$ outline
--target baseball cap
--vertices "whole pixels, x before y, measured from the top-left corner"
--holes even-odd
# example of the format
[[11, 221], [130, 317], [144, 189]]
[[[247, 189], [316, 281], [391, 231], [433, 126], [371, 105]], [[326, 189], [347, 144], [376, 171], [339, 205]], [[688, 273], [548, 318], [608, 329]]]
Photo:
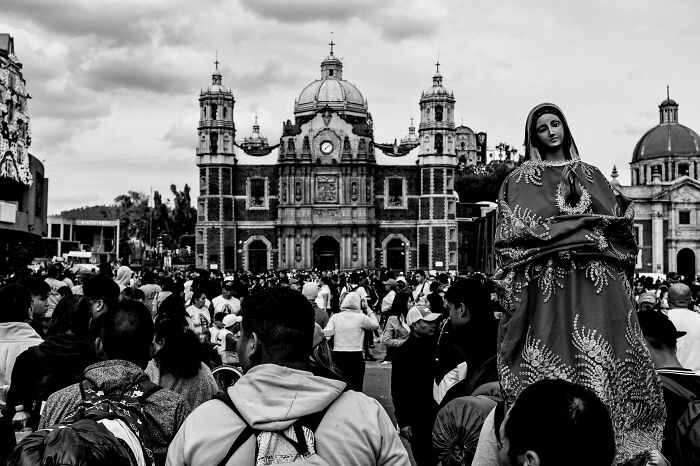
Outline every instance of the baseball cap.
[[234, 314], [229, 314], [224, 317], [222, 322], [224, 327], [227, 328], [233, 326], [233, 325], [242, 321], [242, 317]]
[[639, 298], [638, 303], [640, 305], [643, 303], [657, 304], [657, 298], [654, 292], [646, 292], [641, 294]]
[[642, 331], [646, 337], [657, 340], [671, 347], [675, 345], [678, 338], [684, 336], [688, 332], [678, 331], [672, 321], [664, 314], [658, 311], [642, 311], [637, 313], [638, 320]]
[[441, 314], [431, 312], [428, 308], [415, 306], [408, 311], [406, 320], [409, 325], [411, 325], [421, 320], [434, 321], [442, 316]]

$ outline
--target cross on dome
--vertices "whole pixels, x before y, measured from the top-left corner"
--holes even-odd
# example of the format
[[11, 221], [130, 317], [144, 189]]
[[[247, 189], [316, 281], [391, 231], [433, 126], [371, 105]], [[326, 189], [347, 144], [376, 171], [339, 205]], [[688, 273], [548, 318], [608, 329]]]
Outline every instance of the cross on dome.
[[220, 62], [218, 60], [218, 51], [216, 51], [215, 54], [215, 68], [218, 72], [218, 66]]

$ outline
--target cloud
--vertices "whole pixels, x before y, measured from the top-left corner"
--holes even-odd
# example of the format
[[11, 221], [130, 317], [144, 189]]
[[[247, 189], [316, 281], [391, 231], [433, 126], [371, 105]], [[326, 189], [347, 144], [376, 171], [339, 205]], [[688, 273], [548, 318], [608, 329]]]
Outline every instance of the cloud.
[[309, 0], [297, 0], [293, 1], [283, 0], [270, 0], [266, 1], [252, 0], [241, 0], [241, 5], [248, 10], [261, 18], [273, 20], [282, 23], [292, 23], [296, 24], [322, 21], [345, 22], [357, 16], [371, 15], [373, 10], [380, 8], [382, 3], [372, 0], [345, 0], [340, 2]]
[[172, 125], [163, 136], [160, 140], [166, 143], [169, 149], [186, 149], [193, 152], [197, 146], [198, 139], [195, 131], [194, 130], [195, 126], [190, 124], [186, 125], [181, 121]]
[[224, 81], [225, 83], [230, 81], [230, 85], [235, 87], [236, 92], [246, 93], [249, 95], [258, 95], [264, 98], [265, 92], [276, 86], [296, 82], [303, 82], [308, 79], [307, 73], [301, 74], [285, 69], [284, 64], [270, 62], [266, 62], [261, 68], [243, 72], [238, 71], [233, 73], [229, 80], [224, 73]]

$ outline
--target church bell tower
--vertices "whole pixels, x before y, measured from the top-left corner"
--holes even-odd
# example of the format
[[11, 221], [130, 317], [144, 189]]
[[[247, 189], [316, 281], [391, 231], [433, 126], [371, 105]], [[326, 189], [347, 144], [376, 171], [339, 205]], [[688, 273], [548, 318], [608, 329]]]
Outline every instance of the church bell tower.
[[454, 193], [454, 172], [458, 162], [455, 152], [455, 142], [456, 138], [454, 118], [455, 96], [443, 86], [438, 61], [432, 86], [422, 93], [420, 101], [421, 119], [419, 127], [419, 151], [418, 164], [420, 168], [420, 196], [418, 230], [418, 267], [427, 270], [445, 271], [457, 269], [457, 241], [456, 200]]
[[211, 85], [199, 93], [200, 117], [198, 127], [198, 146], [196, 150], [197, 165], [199, 169], [199, 194], [197, 201], [198, 219], [196, 229], [196, 267], [223, 269], [236, 269], [236, 238], [234, 220], [233, 174], [236, 162], [234, 152], [235, 130], [233, 115], [235, 101], [232, 91], [222, 84], [222, 74], [218, 68], [219, 62], [217, 57]]

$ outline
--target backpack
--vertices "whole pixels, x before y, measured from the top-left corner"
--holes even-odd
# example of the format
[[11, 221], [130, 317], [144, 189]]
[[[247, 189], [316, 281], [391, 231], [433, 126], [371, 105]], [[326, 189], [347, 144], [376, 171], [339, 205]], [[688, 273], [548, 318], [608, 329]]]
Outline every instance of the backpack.
[[696, 465], [700, 464], [700, 398], [692, 392], [673, 380], [662, 375], [660, 378], [664, 387], [672, 392], [688, 401], [687, 407], [678, 420], [675, 426], [672, 443], [675, 451], [678, 455], [677, 461], [673, 462], [674, 466]]
[[223, 459], [219, 462], [219, 466], [225, 466], [235, 452], [254, 435], [256, 440], [256, 451], [255, 464], [259, 465], [276, 464], [293, 464], [299, 466], [307, 465], [312, 466], [328, 466], [327, 462], [316, 453], [314, 433], [321, 421], [332, 404], [319, 412], [299, 419], [285, 431], [271, 432], [254, 430], [247, 422], [235, 406], [225, 390], [219, 393], [213, 398], [223, 402], [247, 425], [235, 440]]
[[149, 380], [145, 380], [131, 386], [124, 393], [110, 393], [108, 397], [89, 380], [84, 380], [79, 386], [82, 402], [77, 406], [75, 411], [53, 428], [41, 430], [27, 436], [19, 444], [7, 462], [13, 465], [36, 464], [44, 464], [44, 460], [54, 459], [60, 457], [67, 462], [69, 458], [75, 464], [135, 465], [144, 463], [148, 466], [155, 465], [149, 436], [146, 430], [147, 419], [142, 407], [143, 402], [154, 393], [162, 388]]

